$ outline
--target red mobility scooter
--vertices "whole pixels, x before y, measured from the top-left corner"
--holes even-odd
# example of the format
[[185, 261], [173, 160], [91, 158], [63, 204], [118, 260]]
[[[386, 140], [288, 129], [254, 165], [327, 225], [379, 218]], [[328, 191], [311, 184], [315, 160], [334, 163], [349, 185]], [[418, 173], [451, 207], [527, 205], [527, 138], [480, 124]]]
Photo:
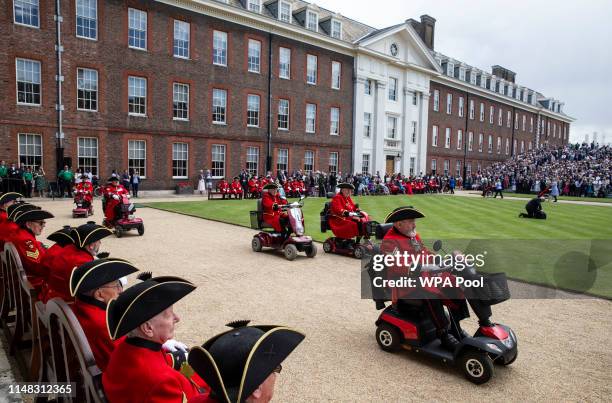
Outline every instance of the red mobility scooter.
[[[134, 214], [136, 210], [135, 206], [131, 202], [128, 194], [114, 194], [111, 196], [116, 203], [116, 204], [113, 210], [114, 213], [112, 218], [105, 217], [103, 224], [104, 225], [109, 228], [114, 228], [116, 237], [121, 238], [125, 232], [136, 229], [139, 235], [142, 236], [145, 230], [143, 221], [141, 218], [137, 218]], [[112, 201], [103, 201], [103, 203], [108, 203]]]
[[[496, 323], [491, 326], [480, 326], [472, 336], [464, 332], [457, 332], [459, 343], [453, 352], [442, 347], [430, 314], [423, 300], [407, 300], [409, 309], [401, 312], [392, 305], [386, 306], [385, 302], [389, 301], [388, 294], [374, 286], [374, 278], [379, 276], [386, 278], [384, 271], [375, 272], [370, 266], [368, 272], [372, 289], [372, 295], [378, 310], [384, 309], [376, 322], [376, 340], [381, 349], [388, 352], [396, 351], [401, 348], [423, 354], [456, 366], [468, 380], [476, 384], [486, 383], [494, 374], [494, 364], [505, 366], [512, 364], [518, 356], [518, 343], [516, 335], [510, 327]], [[501, 273], [484, 275], [479, 273], [472, 267], [461, 270], [439, 268], [431, 270], [428, 266], [427, 270], [434, 276], [445, 271], [452, 271], [453, 275], [467, 279], [483, 279], [482, 302], [492, 305], [502, 302], [510, 298], [505, 274]], [[461, 328], [448, 310], [447, 315], [452, 327], [456, 330]], [[376, 235], [382, 234], [381, 239], [392, 224], [380, 225]], [[441, 249], [441, 241], [435, 241], [433, 248], [436, 252]]]
[[77, 188], [74, 191], [74, 202], [75, 206], [72, 211], [72, 217], [77, 218], [81, 217], [86, 218], [91, 215], [93, 215], [93, 205], [91, 201], [91, 193], [88, 194], [85, 190]]
[[291, 261], [295, 259], [299, 252], [304, 252], [308, 258], [314, 258], [317, 253], [317, 247], [313, 242], [311, 237], [304, 235], [305, 231], [304, 222], [302, 211], [304, 196], [301, 196], [299, 200], [290, 204], [280, 205], [279, 209], [286, 211], [289, 219], [289, 234], [285, 234], [275, 231], [273, 227], [264, 222], [263, 217], [263, 206], [262, 199], [257, 199], [257, 211], [250, 211], [251, 229], [262, 230], [253, 237], [251, 245], [254, 252], [261, 252], [264, 247], [271, 248], [275, 250], [282, 250], [284, 255], [287, 260]]

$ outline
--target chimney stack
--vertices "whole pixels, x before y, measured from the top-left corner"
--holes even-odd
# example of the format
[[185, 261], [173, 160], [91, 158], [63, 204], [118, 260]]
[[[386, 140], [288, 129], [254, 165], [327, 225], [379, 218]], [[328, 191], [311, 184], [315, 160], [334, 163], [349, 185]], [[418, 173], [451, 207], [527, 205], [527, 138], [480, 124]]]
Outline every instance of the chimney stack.
[[413, 19], [406, 20], [406, 23], [410, 24], [415, 30], [429, 49], [433, 51], [434, 50], [435, 28], [435, 24], [436, 20], [432, 17], [428, 15], [423, 15], [420, 17], [421, 21], [419, 22]]

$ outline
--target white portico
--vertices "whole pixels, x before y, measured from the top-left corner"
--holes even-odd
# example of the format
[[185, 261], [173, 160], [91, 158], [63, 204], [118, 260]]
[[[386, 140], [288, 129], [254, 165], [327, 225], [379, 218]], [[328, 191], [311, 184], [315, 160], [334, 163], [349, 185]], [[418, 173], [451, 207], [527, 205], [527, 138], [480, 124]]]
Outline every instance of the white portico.
[[355, 42], [357, 52], [355, 58], [355, 92], [353, 166], [353, 172], [368, 172], [372, 174], [379, 172], [382, 177], [386, 173], [418, 174], [426, 171], [427, 129], [429, 102], [429, 79], [442, 71], [422, 40], [407, 20], [405, 23], [373, 32]]

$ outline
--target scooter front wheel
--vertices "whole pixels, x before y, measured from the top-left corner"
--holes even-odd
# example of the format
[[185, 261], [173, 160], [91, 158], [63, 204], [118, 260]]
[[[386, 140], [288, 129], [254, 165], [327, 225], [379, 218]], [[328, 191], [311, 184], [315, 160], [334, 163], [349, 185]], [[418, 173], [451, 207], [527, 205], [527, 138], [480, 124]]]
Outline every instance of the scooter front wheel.
[[462, 355], [459, 361], [460, 367], [464, 373], [465, 377], [474, 384], [483, 384], [489, 381], [494, 374], [494, 368], [492, 360], [486, 353], [475, 351], [468, 351]]
[[293, 244], [288, 244], [284, 249], [284, 254], [286, 259], [290, 261], [293, 261], [297, 256], [298, 252], [297, 247]]
[[254, 237], [252, 240], [252, 250], [255, 252], [261, 252], [262, 250], [262, 243], [259, 237]]
[[332, 247], [331, 241], [327, 240], [323, 242], [323, 249], [325, 253], [329, 253], [331, 252], [333, 248]]
[[317, 248], [315, 244], [313, 242], [311, 245], [305, 248], [306, 256], [310, 258], [314, 258], [317, 254]]
[[381, 349], [388, 352], [392, 352], [398, 350], [401, 344], [401, 337], [398, 329], [394, 326], [386, 323], [382, 323], [377, 327], [376, 334], [376, 339]]

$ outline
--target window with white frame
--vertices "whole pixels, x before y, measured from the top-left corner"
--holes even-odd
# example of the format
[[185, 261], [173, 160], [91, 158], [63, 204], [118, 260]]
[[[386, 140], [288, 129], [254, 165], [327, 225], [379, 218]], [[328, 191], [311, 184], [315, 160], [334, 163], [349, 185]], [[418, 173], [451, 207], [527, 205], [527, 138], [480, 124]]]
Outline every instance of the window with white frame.
[[498, 125], [501, 127], [503, 124], [503, 110], [501, 107], [498, 112]]
[[483, 151], [483, 134], [481, 133], [479, 134], [478, 151], [481, 152]]
[[461, 176], [461, 161], [459, 160], [456, 161], [456, 165], [455, 176], [457, 177]]
[[147, 88], [147, 79], [142, 77], [128, 76], [128, 113], [131, 115], [146, 116]]
[[487, 79], [486, 75], [481, 74], [480, 77], [480, 86], [483, 88], [487, 88], [487, 83], [488, 79]]
[[312, 11], [308, 10], [306, 14], [306, 28], [313, 31], [318, 32], [318, 19], [319, 17], [317, 13]]
[[314, 169], [314, 151], [306, 150], [304, 156], [304, 173], [306, 174], [310, 174]]
[[521, 140], [520, 154], [521, 153], [522, 155], [525, 151], [525, 144], [523, 140]]
[[489, 122], [490, 124], [494, 124], [494, 106], [492, 105], [490, 106], [489, 115]]
[[317, 66], [318, 60], [317, 56], [308, 54], [307, 57], [307, 83], [315, 85], [317, 82]]
[[472, 169], [472, 164], [471, 162], [466, 165], [466, 175], [469, 176], [471, 175]]
[[436, 159], [432, 159], [431, 162], [431, 173], [434, 174], [436, 173], [437, 167], [437, 161]]
[[532, 149], [532, 141], [529, 141], [528, 146], [528, 150], [531, 151]]
[[534, 120], [532, 116], [530, 119], [530, 130], [529, 130], [532, 134], [533, 132], [534, 124]]
[[249, 39], [248, 44], [248, 72], [260, 73], [261, 55], [261, 42], [253, 39]]
[[411, 128], [411, 142], [412, 144], [416, 144], [417, 136], [417, 121], [412, 121]]
[[457, 150], [461, 150], [463, 146], [463, 133], [461, 129], [460, 128], [457, 132]]
[[505, 154], [508, 155], [509, 155], [510, 147], [510, 140], [508, 139], [506, 139], [505, 146]]
[[174, 179], [187, 178], [188, 176], [188, 143], [172, 143], [172, 176]]
[[470, 131], [468, 134], [468, 151], [473, 151], [473, 141], [474, 139], [473, 132]]
[[451, 147], [451, 128], [446, 128], [445, 133], [445, 148], [447, 148], [447, 149]]
[[415, 157], [410, 157], [409, 168], [409, 173], [410, 175], [414, 175], [415, 171], [415, 166], [416, 164]]
[[473, 121], [475, 114], [475, 112], [474, 107], [475, 109], [474, 101], [472, 100], [470, 100], [469, 109], [469, 116]]
[[142, 177], [146, 177], [146, 140], [128, 140], [128, 169], [132, 171]]
[[491, 77], [489, 81], [489, 90], [494, 91], [496, 91], [496, 79], [492, 77]]
[[454, 63], [448, 62], [447, 65], [447, 75], [454, 78], [455, 74], [454, 73], [455, 68]]
[[418, 101], [418, 93], [415, 91], [413, 91], [412, 96], [412, 103], [415, 107], [417, 105]]
[[472, 85], [476, 85], [477, 83], [477, 75], [475, 71], [473, 70], [471, 70], [470, 75], [470, 82]]
[[212, 122], [215, 124], [225, 124], [227, 116], [226, 117], [227, 103], [227, 91], [222, 89], [213, 89], [212, 112]]
[[500, 136], [498, 136], [497, 139], [497, 145], [496, 149], [498, 155], [499, 154], [501, 153], [501, 146], [502, 140]]
[[525, 131], [526, 131], [526, 115], [523, 115], [522, 118], [522, 130]]
[[329, 164], [328, 173], [331, 174], [333, 173], [335, 176], [338, 172], [338, 152], [330, 152], [329, 157]]
[[460, 67], [459, 70], [459, 78], [461, 81], [465, 81], [466, 76], [466, 72], [465, 68]]
[[317, 105], [315, 104], [307, 103], [306, 106], [306, 132], [309, 133], [315, 133], [316, 129], [316, 125]]
[[480, 103], [480, 115], [479, 117], [481, 122], [484, 122], [485, 116], [485, 107], [484, 103]]
[[512, 113], [511, 111], [507, 111], [507, 121], [506, 123], [508, 128], [512, 127], [511, 126], [512, 117]]
[[287, 171], [288, 169], [288, 149], [280, 149], [278, 150], [277, 161], [277, 170], [282, 171]]
[[395, 78], [391, 77], [389, 80], [388, 99], [392, 101], [396, 101], [397, 99], [397, 88], [398, 80]]
[[283, 99], [279, 99], [278, 108], [278, 130], [289, 130], [289, 100]]
[[279, 4], [279, 9], [278, 16], [279, 20], [287, 23], [291, 23], [292, 15], [292, 11], [291, 4], [285, 1], [280, 1]]
[[174, 28], [173, 51], [173, 55], [176, 57], [189, 59], [190, 55], [189, 49], [190, 47], [190, 24], [186, 22], [178, 20], [174, 20]]
[[518, 130], [519, 122], [519, 118], [518, 113], [515, 113], [514, 120], [514, 129], [517, 130]]
[[512, 154], [515, 155], [517, 148], [517, 142], [516, 138], [513, 142]]
[[369, 138], [371, 135], [371, 113], [365, 112], [364, 113], [364, 137], [365, 137]]
[[448, 160], [444, 160], [444, 175], [448, 175], [449, 174], [450, 166], [450, 161]]
[[255, 94], [248, 94], [247, 99], [247, 127], [259, 127], [260, 105], [260, 96]]
[[279, 78], [286, 79], [290, 79], [291, 63], [291, 51], [289, 48], [279, 47]]
[[225, 165], [226, 147], [225, 145], [213, 144], [211, 148], [211, 175], [215, 178], [221, 178], [225, 177]]
[[340, 89], [341, 81], [341, 64], [340, 62], [332, 61], [332, 79], [331, 88], [334, 89]]
[[446, 113], [448, 114], [452, 114], [452, 94], [448, 93], [447, 96], [446, 109]]
[[17, 58], [16, 63], [17, 98], [17, 104], [37, 105], [41, 105], [41, 64], [39, 61]]
[[78, 137], [78, 148], [77, 152], [78, 164], [78, 168], [83, 172], [89, 172], [93, 175], [98, 175], [98, 139], [93, 137]]
[[132, 48], [146, 50], [147, 48], [147, 12], [129, 7], [128, 12], [128, 45]]
[[213, 64], [221, 66], [227, 66], [227, 61], [228, 43], [227, 39], [228, 37], [226, 32], [214, 30], [213, 35]]
[[459, 117], [463, 117], [464, 115], [464, 97], [459, 97], [458, 110]]
[[437, 112], [438, 110], [439, 112], [439, 94], [440, 96], [439, 90], [434, 90], [433, 105], [433, 110]]
[[14, 22], [21, 25], [24, 25], [38, 28], [40, 23], [40, 13], [39, 0], [14, 0], [13, 3], [14, 18]]
[[42, 136], [39, 134], [19, 133], [18, 138], [19, 160], [22, 169], [29, 167], [35, 170], [42, 165], [42, 158], [43, 154], [42, 149]]
[[77, 68], [77, 110], [94, 111], [98, 111], [98, 74], [97, 70], [84, 68]]
[[397, 130], [397, 117], [393, 116], [388, 116], [387, 121], [387, 138], [390, 139], [394, 139], [396, 138]]
[[189, 85], [180, 83], [173, 83], [173, 118], [179, 120], [189, 120]]
[[334, 38], [338, 39], [342, 39], [342, 24], [340, 21], [336, 20], [332, 20], [331, 23], [331, 37]]
[[369, 174], [370, 170], [370, 154], [363, 154], [362, 157], [362, 169], [361, 171], [363, 175], [365, 175]]
[[77, 37], [96, 40], [97, 38], [97, 0], [76, 0], [76, 33]]
[[246, 169], [249, 175], [257, 175], [258, 171], [259, 153], [259, 147], [247, 147], [246, 162]]
[[249, 11], [251, 11], [259, 13], [261, 12], [261, 0], [247, 0], [247, 7]]
[[437, 125], [433, 125], [432, 128], [432, 145], [433, 147], [437, 147], [438, 145], [438, 127]]
[[330, 110], [330, 134], [333, 135], [339, 135], [340, 125], [340, 109], [336, 107], [332, 107]]

